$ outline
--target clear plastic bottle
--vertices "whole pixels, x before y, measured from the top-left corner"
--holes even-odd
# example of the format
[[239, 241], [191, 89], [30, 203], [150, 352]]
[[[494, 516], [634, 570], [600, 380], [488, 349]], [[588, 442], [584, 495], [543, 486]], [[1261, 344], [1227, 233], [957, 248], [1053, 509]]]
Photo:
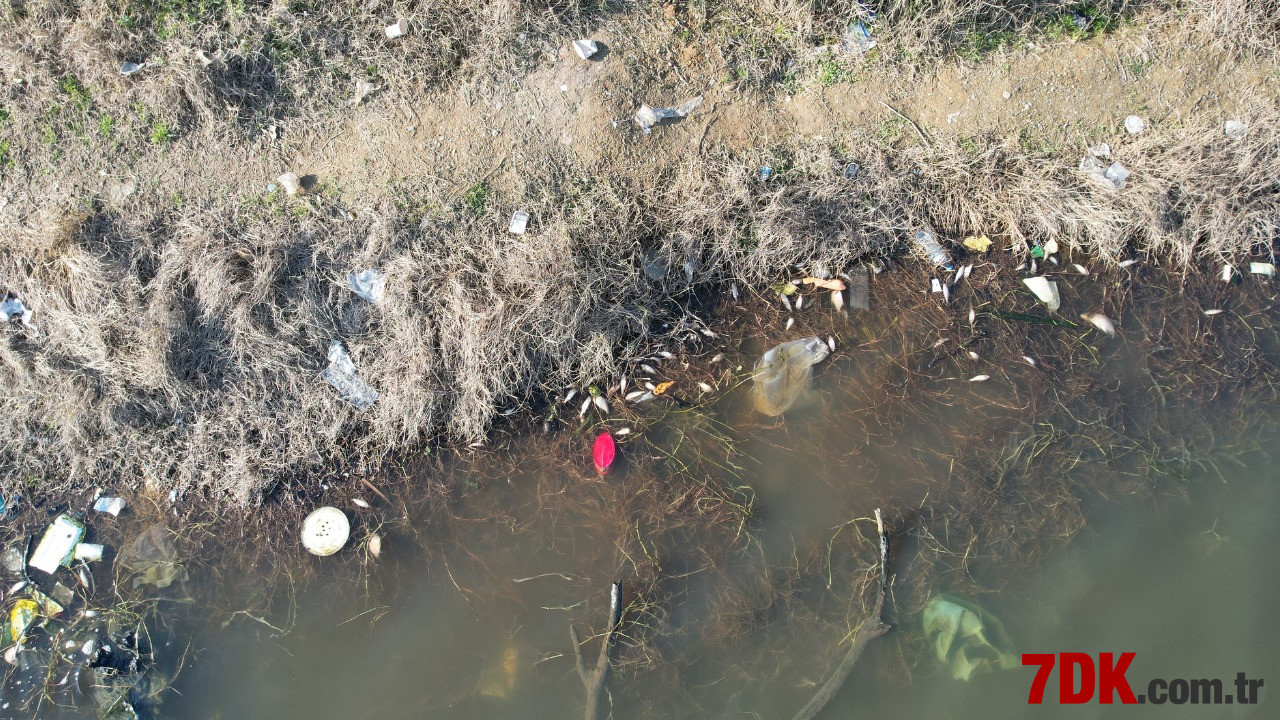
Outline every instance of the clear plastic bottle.
[[921, 228], [916, 231], [914, 238], [916, 244], [921, 253], [926, 257], [936, 266], [952, 271], [955, 267], [951, 257], [939, 242], [935, 233], [930, 228]]

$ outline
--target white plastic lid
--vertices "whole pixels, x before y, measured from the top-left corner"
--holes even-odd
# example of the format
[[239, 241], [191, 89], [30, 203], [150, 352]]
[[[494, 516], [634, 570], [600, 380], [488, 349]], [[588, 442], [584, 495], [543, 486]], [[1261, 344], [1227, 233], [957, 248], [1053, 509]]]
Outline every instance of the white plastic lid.
[[347, 516], [340, 510], [331, 506], [325, 506], [314, 511], [306, 517], [303, 523], [301, 534], [303, 545], [311, 553], [318, 556], [329, 556], [341, 549], [349, 538], [350, 526]]

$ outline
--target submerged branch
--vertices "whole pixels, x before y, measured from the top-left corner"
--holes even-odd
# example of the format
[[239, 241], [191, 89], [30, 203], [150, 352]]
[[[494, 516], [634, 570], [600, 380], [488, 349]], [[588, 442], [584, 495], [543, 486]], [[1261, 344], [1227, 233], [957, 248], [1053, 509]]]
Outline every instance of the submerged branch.
[[585, 720], [599, 720], [603, 715], [602, 701], [610, 665], [612, 651], [616, 641], [616, 632], [621, 620], [621, 581], [616, 581], [612, 584], [608, 627], [604, 635], [596, 665], [589, 672], [582, 656], [581, 641], [576, 629], [570, 624], [570, 633], [573, 644], [576, 669], [586, 689], [586, 704], [584, 714]]
[[805, 705], [794, 715], [792, 720], [812, 720], [834, 697], [842, 687], [869, 642], [887, 632], [892, 627], [883, 622], [882, 615], [884, 599], [888, 589], [887, 565], [888, 561], [888, 536], [883, 524], [880, 510], [876, 509], [875, 514], [879, 536], [881, 581], [872, 612], [859, 626], [852, 640], [852, 647], [828, 679]]

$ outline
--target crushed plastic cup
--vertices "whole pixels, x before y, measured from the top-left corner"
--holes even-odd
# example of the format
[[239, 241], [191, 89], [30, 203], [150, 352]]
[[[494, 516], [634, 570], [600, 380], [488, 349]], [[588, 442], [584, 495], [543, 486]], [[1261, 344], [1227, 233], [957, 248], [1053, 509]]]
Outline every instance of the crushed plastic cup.
[[304, 520], [301, 531], [301, 536], [304, 547], [313, 554], [321, 557], [333, 555], [345, 545], [350, 535], [350, 524], [346, 515], [340, 509], [330, 506], [324, 506], [310, 513]]
[[123, 498], [117, 497], [108, 497], [104, 496], [98, 498], [93, 507], [96, 512], [108, 513], [114, 516], [118, 516], [121, 511], [125, 508], [127, 503]]
[[408, 21], [402, 18], [385, 28], [385, 34], [388, 39], [396, 39], [408, 33], [409, 28]]
[[1024, 283], [1032, 293], [1052, 311], [1057, 311], [1060, 307], [1060, 298], [1057, 283], [1042, 276], [1023, 278]]
[[52, 524], [48, 526], [29, 562], [29, 566], [53, 575], [60, 566], [65, 564], [72, 558], [75, 547], [85, 535], [86, 529], [83, 524], [67, 515], [63, 514], [57, 517]]
[[665, 120], [682, 118], [686, 116], [700, 105], [702, 101], [702, 96], [697, 96], [674, 108], [666, 107], [655, 108], [643, 103], [635, 115], [635, 120], [645, 134], [649, 134], [654, 126]]
[[525, 234], [530, 218], [530, 213], [522, 211], [515, 211], [512, 216], [509, 226], [509, 232], [513, 234]]
[[359, 410], [366, 410], [378, 399], [378, 393], [358, 376], [354, 363], [343, 347], [341, 342], [335, 339], [331, 341], [328, 356], [329, 364], [321, 374], [324, 379]]
[[572, 46], [575, 53], [583, 60], [587, 60], [594, 56], [599, 51], [599, 47], [596, 41], [588, 39], [581, 39], [572, 41]]
[[1127, 178], [1130, 176], [1130, 172], [1119, 162], [1113, 162], [1103, 173], [1102, 177], [1118, 190], [1125, 187]]
[[286, 172], [277, 178], [277, 181], [287, 194], [291, 196], [296, 195], [302, 188], [300, 179], [298, 175], [292, 172]]
[[4, 301], [0, 302], [0, 316], [7, 322], [12, 322], [16, 321], [24, 325], [30, 325], [30, 321], [32, 316], [32, 311], [26, 307], [20, 298], [16, 293], [10, 292], [5, 295]]

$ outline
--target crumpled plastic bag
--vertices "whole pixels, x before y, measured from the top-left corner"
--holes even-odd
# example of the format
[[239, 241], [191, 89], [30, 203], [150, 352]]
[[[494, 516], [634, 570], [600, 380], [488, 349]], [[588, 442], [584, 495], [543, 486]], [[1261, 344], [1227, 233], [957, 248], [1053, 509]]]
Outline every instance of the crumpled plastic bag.
[[776, 416], [788, 410], [808, 388], [812, 375], [812, 366], [826, 358], [830, 353], [830, 348], [823, 340], [815, 336], [782, 343], [766, 352], [755, 365], [753, 373], [754, 386], [753, 397], [756, 409], [767, 415]]
[[697, 96], [674, 108], [655, 108], [643, 103], [635, 115], [635, 119], [645, 134], [650, 133], [653, 126], [667, 119], [683, 118], [699, 106], [703, 99], [702, 96]]
[[348, 277], [350, 289], [358, 296], [370, 302], [379, 303], [385, 294], [386, 275], [375, 269], [367, 269], [359, 273], [351, 273]]
[[366, 410], [378, 399], [378, 392], [362, 380], [358, 375], [354, 364], [340, 342], [335, 339], [331, 343], [328, 353], [329, 365], [321, 372], [322, 377], [359, 410]]
[[991, 671], [996, 667], [1008, 669], [1019, 665], [1018, 657], [1012, 652], [1012, 644], [1001, 622], [993, 615], [979, 606], [946, 594], [939, 594], [930, 599], [924, 609], [922, 619], [925, 636], [933, 642], [938, 659], [949, 666], [954, 679], [968, 680], [974, 673]]
[[165, 527], [161, 525], [152, 525], [121, 550], [118, 558], [121, 565], [137, 575], [133, 578], [133, 588], [145, 584], [152, 585], [158, 588], [168, 588], [174, 581], [185, 582], [189, 576], [187, 571], [180, 561], [176, 550]]

